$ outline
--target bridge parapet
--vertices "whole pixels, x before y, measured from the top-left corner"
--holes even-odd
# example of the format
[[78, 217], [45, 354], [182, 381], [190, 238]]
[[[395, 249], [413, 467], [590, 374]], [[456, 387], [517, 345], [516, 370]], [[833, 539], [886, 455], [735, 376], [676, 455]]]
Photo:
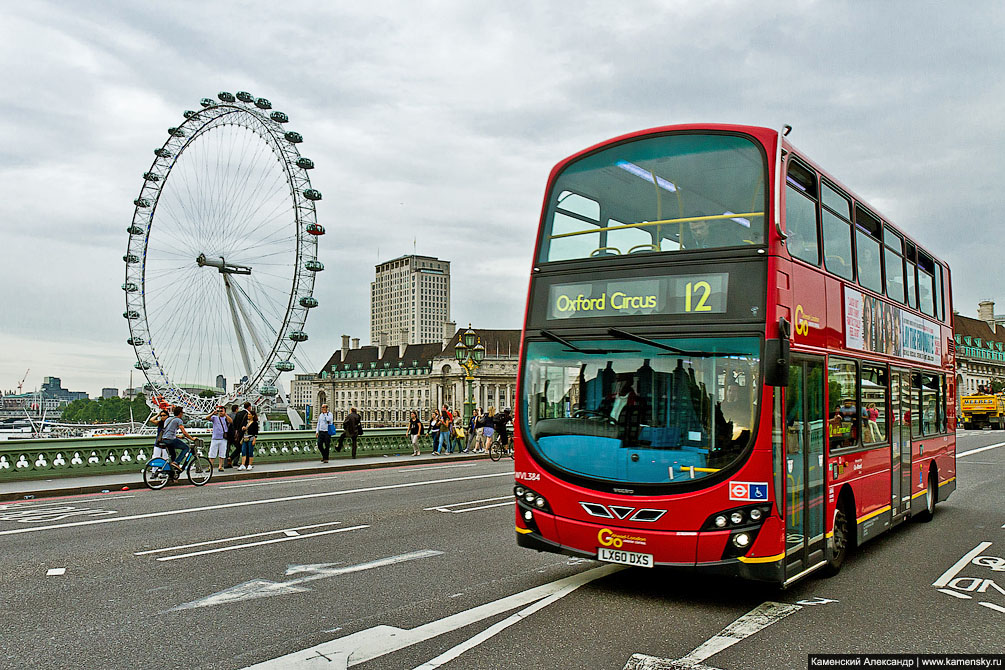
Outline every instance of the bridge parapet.
[[[113, 474], [140, 470], [152, 456], [154, 437], [149, 435], [72, 438], [14, 439], [0, 442], [0, 482], [42, 478], [66, 477], [108, 473]], [[307, 461], [320, 458], [314, 431], [260, 432], [256, 443], [255, 456], [256, 465], [272, 462]], [[411, 443], [403, 428], [368, 429], [358, 440], [358, 456], [366, 456], [411, 452]], [[334, 452], [334, 443], [330, 458], [336, 459], [348, 457], [347, 450]], [[420, 438], [424, 448], [432, 447], [428, 434]], [[199, 436], [203, 441], [203, 454], [208, 452], [208, 436]]]

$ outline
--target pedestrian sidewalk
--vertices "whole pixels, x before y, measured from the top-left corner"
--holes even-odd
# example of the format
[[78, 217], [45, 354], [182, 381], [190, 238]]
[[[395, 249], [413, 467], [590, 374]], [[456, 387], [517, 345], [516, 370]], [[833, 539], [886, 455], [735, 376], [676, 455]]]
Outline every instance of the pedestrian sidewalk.
[[[488, 455], [457, 453], [439, 456], [424, 453], [420, 456], [403, 455], [385, 455], [350, 458], [336, 458], [327, 463], [311, 461], [268, 463], [256, 464], [251, 471], [228, 468], [223, 472], [214, 470], [210, 485], [224, 481], [251, 480], [314, 474], [320, 474], [412, 465], [419, 466], [438, 463], [485, 459]], [[132, 473], [98, 474], [85, 476], [0, 482], [0, 502], [118, 491], [136, 489], [146, 489], [141, 469]], [[184, 474], [178, 482], [168, 486], [191, 486]]]

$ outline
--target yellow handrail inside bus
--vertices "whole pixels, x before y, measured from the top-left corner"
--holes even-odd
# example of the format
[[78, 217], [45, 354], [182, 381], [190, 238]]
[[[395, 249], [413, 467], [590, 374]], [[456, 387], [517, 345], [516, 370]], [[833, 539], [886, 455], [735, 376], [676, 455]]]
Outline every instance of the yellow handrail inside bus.
[[763, 217], [765, 212], [750, 212], [748, 213], [739, 213], [670, 219], [659, 220], [602, 227], [597, 227], [589, 229], [556, 234], [549, 236], [549, 240], [599, 232], [663, 225], [673, 223], [684, 223], [752, 217]]

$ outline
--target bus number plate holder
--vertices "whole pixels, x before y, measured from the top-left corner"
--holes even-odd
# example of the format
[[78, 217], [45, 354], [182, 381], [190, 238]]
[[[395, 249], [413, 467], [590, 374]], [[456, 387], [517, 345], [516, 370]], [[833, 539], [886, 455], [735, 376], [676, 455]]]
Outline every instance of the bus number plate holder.
[[617, 563], [631, 566], [652, 568], [654, 565], [653, 555], [608, 548], [604, 547], [598, 547], [598, 560], [606, 562]]

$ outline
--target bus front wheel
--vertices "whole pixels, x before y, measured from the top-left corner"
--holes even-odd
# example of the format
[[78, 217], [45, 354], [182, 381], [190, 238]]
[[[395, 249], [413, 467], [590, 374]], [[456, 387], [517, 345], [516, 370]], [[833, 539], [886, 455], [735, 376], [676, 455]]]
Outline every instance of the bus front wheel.
[[843, 507], [839, 506], [835, 511], [830, 552], [824, 572], [828, 577], [838, 574], [845, 560], [852, 542], [851, 535], [851, 529], [848, 516]]

